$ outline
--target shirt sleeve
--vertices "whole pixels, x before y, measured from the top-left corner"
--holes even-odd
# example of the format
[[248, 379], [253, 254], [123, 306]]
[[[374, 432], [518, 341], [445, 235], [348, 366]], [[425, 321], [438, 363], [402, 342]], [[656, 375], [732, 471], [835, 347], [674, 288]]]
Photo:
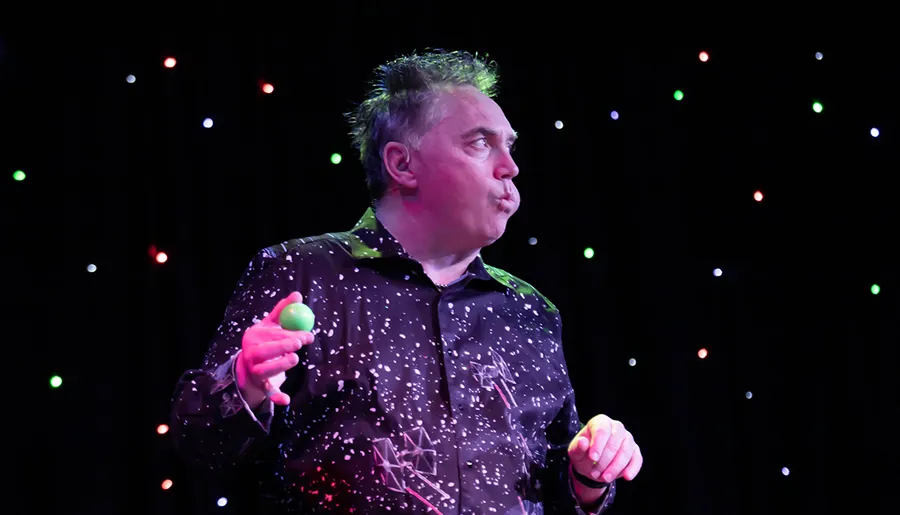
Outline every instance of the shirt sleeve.
[[246, 459], [257, 443], [270, 433], [275, 404], [267, 398], [254, 412], [244, 400], [237, 386], [235, 371], [236, 359], [240, 352], [244, 331], [262, 318], [294, 287], [290, 271], [268, 252], [260, 251], [253, 259], [245, 270], [225, 311], [224, 317], [204, 357], [202, 367], [185, 371], [179, 379], [172, 397], [171, 432], [175, 447], [181, 457], [190, 464], [204, 466], [214, 470], [230, 468]]
[[544, 485], [545, 491], [545, 503], [548, 514], [587, 515], [599, 515], [607, 511], [612, 504], [615, 497], [615, 480], [611, 483], [602, 497], [592, 506], [582, 506], [578, 504], [569, 470], [568, 446], [584, 425], [580, 421], [576, 407], [574, 391], [570, 390], [558, 415], [548, 427], [546, 434], [548, 442], [547, 463], [547, 480]]

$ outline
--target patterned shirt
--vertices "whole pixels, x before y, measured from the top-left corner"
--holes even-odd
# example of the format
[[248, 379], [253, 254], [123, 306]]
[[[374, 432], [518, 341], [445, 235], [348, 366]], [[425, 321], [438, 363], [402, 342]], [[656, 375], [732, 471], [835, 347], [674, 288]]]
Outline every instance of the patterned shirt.
[[[257, 468], [264, 490], [258, 513], [370, 513], [455, 515], [476, 513], [510, 515], [602, 513], [616, 497], [614, 482], [596, 507], [578, 507], [568, 475], [568, 445], [582, 427], [561, 344], [561, 318], [555, 306], [525, 281], [485, 263], [479, 254], [462, 277], [445, 287], [436, 286], [379, 221], [370, 207], [351, 231], [292, 240], [261, 250], [245, 270], [200, 368], [184, 372], [173, 395], [172, 433], [177, 450], [190, 463], [225, 471], [247, 461]], [[291, 396], [290, 406], [276, 406], [268, 400], [254, 411], [243, 401], [234, 379], [234, 360], [240, 351], [243, 331], [263, 318], [288, 293], [298, 290], [315, 315], [315, 342], [299, 350], [300, 363], [288, 372], [282, 390]]]

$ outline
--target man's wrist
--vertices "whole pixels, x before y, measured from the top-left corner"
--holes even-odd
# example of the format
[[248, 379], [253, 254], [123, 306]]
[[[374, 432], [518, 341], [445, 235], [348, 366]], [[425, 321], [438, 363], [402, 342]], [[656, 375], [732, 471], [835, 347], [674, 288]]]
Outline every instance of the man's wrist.
[[251, 410], [257, 410], [267, 398], [266, 394], [263, 390], [247, 384], [241, 385], [241, 378], [246, 378], [246, 371], [242, 368], [244, 364], [240, 353], [236, 356], [234, 365], [235, 369], [234, 372], [236, 385], [239, 393], [244, 402], [249, 406]]
[[608, 484], [604, 483], [598, 483], [606, 486], [596, 488], [592, 486], [585, 485], [577, 476], [576, 472], [570, 463], [569, 470], [570, 482], [575, 497], [579, 504], [584, 508], [597, 508], [608, 491]]

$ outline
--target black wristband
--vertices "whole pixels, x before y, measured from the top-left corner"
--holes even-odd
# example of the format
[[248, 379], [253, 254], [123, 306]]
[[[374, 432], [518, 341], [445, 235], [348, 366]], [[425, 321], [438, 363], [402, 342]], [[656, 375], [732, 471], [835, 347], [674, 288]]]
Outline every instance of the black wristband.
[[571, 470], [574, 477], [578, 482], [590, 488], [596, 489], [600, 489], [608, 487], [610, 483], [604, 482], [596, 481], [581, 474], [574, 469], [574, 467], [571, 467]]

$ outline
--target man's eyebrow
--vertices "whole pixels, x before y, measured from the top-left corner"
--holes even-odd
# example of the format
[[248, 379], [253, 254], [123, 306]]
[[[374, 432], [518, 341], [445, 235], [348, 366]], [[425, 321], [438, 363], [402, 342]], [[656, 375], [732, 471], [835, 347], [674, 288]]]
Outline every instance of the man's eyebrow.
[[[479, 134], [486, 137], [494, 137], [500, 134], [499, 132], [488, 128], [483, 126], [479, 126], [466, 132], [461, 136], [466, 139]], [[518, 134], [514, 130], [507, 139], [507, 143], [511, 144], [515, 142], [518, 138]]]

